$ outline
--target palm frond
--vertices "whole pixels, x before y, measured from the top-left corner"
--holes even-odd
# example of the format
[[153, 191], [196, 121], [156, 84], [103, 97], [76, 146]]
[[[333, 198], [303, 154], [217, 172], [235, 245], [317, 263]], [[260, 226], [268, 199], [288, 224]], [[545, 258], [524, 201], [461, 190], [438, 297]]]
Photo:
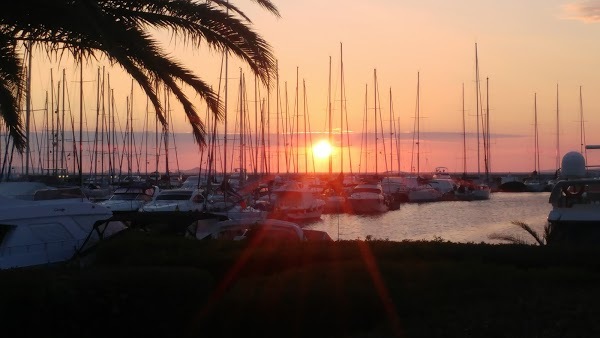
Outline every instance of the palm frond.
[[20, 99], [25, 81], [22, 70], [21, 56], [17, 53], [15, 45], [4, 35], [0, 33], [0, 114], [5, 124], [8, 128], [12, 139], [17, 150], [21, 152], [26, 148], [26, 137], [23, 130], [23, 124], [20, 112]]
[[[110, 62], [119, 65], [134, 78], [145, 92], [154, 106], [159, 120], [166, 125], [162, 102], [156, 92], [156, 86], [166, 85], [182, 105], [198, 143], [204, 144], [205, 127], [193, 104], [184, 93], [182, 84], [190, 86], [194, 92], [204, 99], [217, 118], [222, 117], [222, 107], [216, 94], [209, 86], [192, 72], [167, 55], [147, 31], [149, 27], [168, 30], [177, 36], [198, 46], [203, 40], [210, 47], [235, 55], [246, 63], [264, 84], [270, 84], [269, 78], [276, 70], [276, 63], [270, 45], [248, 26], [250, 20], [239, 8], [227, 1], [165, 0], [32, 0], [25, 2], [13, 2], [0, 13], [0, 34], [8, 39], [7, 45], [14, 45], [19, 41], [31, 41], [45, 48], [48, 54], [62, 55], [69, 52], [78, 61], [96, 59], [100, 56], [107, 57]], [[9, 95], [16, 97], [13, 83], [23, 84], [23, 78], [14, 78], [17, 72], [7, 66], [5, 75], [14, 77], [13, 81], [3, 84], [2, 116], [18, 141], [23, 128], [18, 115], [18, 101], [9, 101]], [[273, 14], [279, 16], [278, 10], [270, 0], [251, 0]], [[20, 61], [21, 56], [15, 55], [13, 61]], [[78, 20], [63, 20], [67, 17]]]
[[[243, 17], [250, 22], [250, 19], [240, 10], [235, 6], [228, 1], [218, 0], [213, 0], [209, 1], [212, 2], [230, 10], [239, 15]], [[281, 16], [276, 6], [269, 0], [250, 0], [258, 4], [271, 13], [278, 17], [282, 17]]]
[[513, 235], [501, 234], [492, 234], [488, 236], [488, 238], [494, 240], [498, 240], [506, 242], [513, 244], [523, 245], [527, 245], [531, 244], [527, 242], [521, 238]]
[[511, 223], [518, 226], [519, 227], [524, 230], [532, 236], [539, 245], [545, 245], [545, 242], [543, 238], [532, 228], [527, 224], [523, 222], [519, 221], [512, 221]]
[[149, 6], [143, 5], [147, 0], [139, 3], [134, 1], [130, 2], [131, 7], [122, 6], [117, 9], [106, 9], [114, 22], [132, 22], [136, 25], [142, 24], [160, 28], [167, 28], [177, 35], [181, 35], [184, 41], [193, 41], [197, 46], [204, 40], [209, 47], [224, 51], [228, 51], [244, 60], [258, 76], [264, 84], [268, 84], [268, 78], [275, 70], [275, 60], [270, 45], [248, 26], [238, 19], [217, 8], [204, 3], [197, 3], [190, 1], [177, 1], [164, 0], [156, 2], [160, 5]]

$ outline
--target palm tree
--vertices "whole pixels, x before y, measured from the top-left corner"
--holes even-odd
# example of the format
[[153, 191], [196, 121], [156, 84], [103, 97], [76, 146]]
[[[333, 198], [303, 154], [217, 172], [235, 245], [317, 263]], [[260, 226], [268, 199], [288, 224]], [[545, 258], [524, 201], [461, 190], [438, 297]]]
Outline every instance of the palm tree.
[[[536, 243], [541, 246], [547, 245], [552, 238], [552, 229], [549, 224], [544, 227], [544, 233], [540, 235], [537, 231], [536, 231], [528, 224], [521, 221], [512, 221], [511, 223], [515, 225], [523, 230], [533, 237]], [[528, 243], [527, 241], [519, 237], [513, 235], [507, 234], [498, 234], [494, 233], [489, 236], [490, 239], [499, 240], [514, 244], [527, 245]]]
[[[0, 12], [0, 115], [7, 127], [17, 149], [22, 152], [26, 146], [23, 123], [19, 112], [21, 92], [25, 81], [22, 71], [24, 45], [29, 42], [35, 47], [40, 47], [50, 55], [61, 57], [65, 53], [72, 55], [77, 63], [105, 57], [113, 64], [119, 65], [137, 81], [154, 106], [159, 120], [166, 125], [163, 106], [155, 88], [168, 87], [180, 103], [191, 125], [196, 142], [204, 147], [206, 130], [194, 105], [184, 92], [184, 87], [188, 87], [205, 100], [211, 111], [218, 117], [222, 117], [223, 109], [218, 97], [209, 85], [176, 60], [168, 56], [151, 34], [150, 29], [167, 30], [185, 42], [198, 46], [204, 41], [211, 48], [233, 54], [243, 60], [266, 85], [275, 68], [275, 60], [269, 44], [258, 34], [250, 28], [251, 20], [237, 7], [226, 0], [197, 1], [193, 0], [32, 0], [28, 1], [8, 1]], [[278, 11], [270, 0], [252, 0], [273, 14], [279, 16]]]

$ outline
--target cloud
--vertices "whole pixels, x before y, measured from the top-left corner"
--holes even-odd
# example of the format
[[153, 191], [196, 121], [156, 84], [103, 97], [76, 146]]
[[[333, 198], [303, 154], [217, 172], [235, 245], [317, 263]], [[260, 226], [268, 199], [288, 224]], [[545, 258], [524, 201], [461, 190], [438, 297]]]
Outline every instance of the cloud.
[[596, 23], [600, 22], [600, 0], [586, 0], [582, 1], [579, 1], [566, 4], [562, 6], [566, 19], [582, 21], [588, 23]]

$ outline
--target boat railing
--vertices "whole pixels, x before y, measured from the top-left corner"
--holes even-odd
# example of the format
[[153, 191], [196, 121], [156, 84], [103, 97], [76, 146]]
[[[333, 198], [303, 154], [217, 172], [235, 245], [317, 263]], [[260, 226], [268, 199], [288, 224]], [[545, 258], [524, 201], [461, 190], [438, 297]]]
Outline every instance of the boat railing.
[[49, 241], [50, 242], [28, 244], [8, 246], [0, 248], [0, 256], [5, 257], [15, 255], [28, 254], [38, 252], [42, 252], [49, 256], [50, 250], [64, 249], [75, 250], [79, 248], [84, 244], [85, 240], [83, 239], [78, 240], [72, 239], [71, 240]]

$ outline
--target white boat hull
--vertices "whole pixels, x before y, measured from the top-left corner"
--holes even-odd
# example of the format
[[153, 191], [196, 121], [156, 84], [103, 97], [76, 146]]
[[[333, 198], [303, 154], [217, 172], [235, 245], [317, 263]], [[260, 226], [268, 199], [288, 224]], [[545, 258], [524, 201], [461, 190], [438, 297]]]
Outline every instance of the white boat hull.
[[275, 210], [273, 215], [277, 218], [285, 220], [289, 220], [295, 222], [304, 222], [312, 220], [319, 219], [323, 212], [323, 205], [315, 206], [307, 209], [301, 208], [287, 208]]
[[[112, 217], [112, 211], [92, 203], [85, 199], [29, 201], [14, 200], [10, 198], [0, 197], [1, 202], [0, 213], [0, 223], [5, 233], [0, 242], [0, 269], [15, 268], [43, 265], [63, 262], [73, 258], [76, 253], [94, 245], [100, 238], [94, 227], [96, 223], [100, 224]], [[104, 231], [104, 239], [126, 228], [121, 222], [111, 222], [100, 226]]]
[[350, 206], [351, 211], [354, 213], [380, 213], [388, 211], [388, 207], [383, 199], [365, 199], [351, 198], [348, 199]]

